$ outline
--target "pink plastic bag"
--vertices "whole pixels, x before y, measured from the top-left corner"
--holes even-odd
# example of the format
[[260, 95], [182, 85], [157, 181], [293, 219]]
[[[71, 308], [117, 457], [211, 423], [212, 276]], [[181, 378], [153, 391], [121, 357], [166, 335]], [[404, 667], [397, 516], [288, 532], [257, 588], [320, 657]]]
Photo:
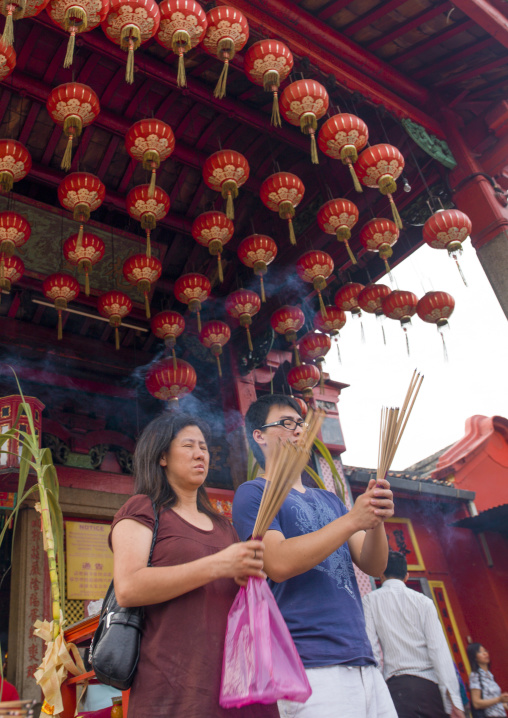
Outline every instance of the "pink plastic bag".
[[247, 588], [241, 587], [229, 613], [225, 640], [220, 698], [220, 705], [224, 708], [237, 708], [254, 703], [271, 704], [281, 699], [304, 703], [312, 693], [304, 668], [289, 631], [266, 581], [259, 578], [249, 578]]

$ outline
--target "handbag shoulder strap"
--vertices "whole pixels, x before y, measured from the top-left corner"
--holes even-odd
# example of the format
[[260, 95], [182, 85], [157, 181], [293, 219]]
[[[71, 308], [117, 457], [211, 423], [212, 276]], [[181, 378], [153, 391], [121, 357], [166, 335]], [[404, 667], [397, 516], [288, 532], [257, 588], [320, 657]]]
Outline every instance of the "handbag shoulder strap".
[[483, 683], [481, 674], [481, 670], [479, 667], [478, 672], [478, 673], [481, 689], [481, 699], [485, 698], [484, 697]]
[[156, 543], [159, 524], [159, 514], [157, 511], [156, 506], [154, 502], [152, 502], [152, 509], [153, 507], [155, 521], [153, 531], [152, 541], [149, 556], [147, 567], [152, 565], [152, 556], [154, 548]]

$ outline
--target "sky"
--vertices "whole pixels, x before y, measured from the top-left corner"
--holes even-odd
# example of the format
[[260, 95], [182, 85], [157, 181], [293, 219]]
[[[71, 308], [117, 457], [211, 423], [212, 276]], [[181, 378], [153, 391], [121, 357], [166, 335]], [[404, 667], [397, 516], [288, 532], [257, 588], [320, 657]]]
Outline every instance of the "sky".
[[[392, 470], [401, 470], [454, 443], [464, 436], [466, 419], [476, 414], [488, 416], [500, 415], [508, 418], [508, 334], [507, 320], [469, 240], [459, 261], [468, 285], [464, 285], [454, 262], [445, 251], [423, 246], [392, 270], [395, 288], [410, 290], [420, 298], [427, 292], [441, 290], [450, 293], [456, 301], [455, 310], [449, 321], [450, 329], [446, 336], [449, 361], [445, 363], [441, 338], [435, 325], [425, 323], [415, 314], [409, 331], [410, 357], [407, 356], [404, 334], [399, 322], [386, 318], [383, 323], [387, 345], [383, 345], [381, 325], [374, 316], [362, 314], [366, 342], [362, 344], [360, 325], [349, 315], [339, 339], [342, 363], [339, 362], [334, 341], [326, 360], [325, 369], [332, 379], [351, 385], [342, 391], [339, 401], [339, 415], [346, 446], [342, 459], [345, 465], [376, 468], [381, 406], [402, 406], [414, 368], [424, 373], [424, 380], [392, 465]], [[386, 275], [379, 282], [391, 286]]]

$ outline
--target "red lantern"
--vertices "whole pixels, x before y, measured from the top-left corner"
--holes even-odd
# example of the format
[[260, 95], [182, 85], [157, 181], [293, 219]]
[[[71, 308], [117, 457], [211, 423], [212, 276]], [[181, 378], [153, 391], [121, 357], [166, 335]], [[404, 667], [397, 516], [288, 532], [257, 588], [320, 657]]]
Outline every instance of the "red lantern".
[[466, 281], [459, 264], [458, 258], [462, 253], [462, 244], [472, 231], [472, 225], [471, 221], [467, 215], [459, 210], [455, 209], [450, 209], [437, 212], [426, 221], [423, 228], [423, 238], [428, 245], [436, 249], [446, 249], [448, 253], [455, 261], [464, 283], [467, 287]]
[[81, 135], [83, 128], [91, 124], [96, 118], [100, 111], [99, 99], [95, 92], [88, 86], [81, 83], [73, 82], [60, 85], [52, 90], [48, 98], [46, 105], [48, 112], [55, 123], [63, 127], [64, 134], [68, 137], [66, 148], [61, 163], [61, 169], [67, 171], [71, 168], [73, 139]]
[[280, 107], [283, 117], [291, 124], [300, 127], [302, 133], [310, 135], [311, 141], [311, 159], [314, 164], [319, 163], [315, 135], [318, 121], [328, 111], [329, 99], [328, 94], [324, 86], [313, 80], [299, 80], [286, 87], [281, 96]]
[[[361, 309], [366, 312], [375, 315], [377, 320], [380, 321], [384, 320], [385, 316], [382, 305], [383, 299], [389, 295], [392, 291], [387, 285], [370, 283], [364, 287], [358, 296], [358, 302]], [[384, 345], [386, 343], [386, 339], [383, 325], [381, 326]]]
[[417, 305], [417, 314], [421, 320], [428, 323], [435, 324], [441, 336], [445, 361], [448, 360], [444, 331], [449, 328], [448, 320], [455, 308], [455, 300], [450, 294], [440, 291], [430, 291], [423, 296], [419, 301]]
[[226, 87], [229, 63], [237, 52], [243, 49], [249, 37], [249, 28], [247, 20], [239, 10], [228, 6], [219, 6], [210, 10], [206, 15], [208, 25], [203, 40], [203, 47], [208, 54], [217, 57], [225, 64], [214, 92], [214, 97], [223, 98], [226, 94]]
[[286, 341], [292, 345], [296, 365], [300, 365], [300, 359], [297, 346], [296, 347], [297, 332], [305, 325], [305, 316], [302, 310], [298, 306], [284, 305], [273, 313], [270, 320], [272, 329], [277, 333], [285, 336]]
[[305, 363], [314, 361], [318, 367], [320, 374], [320, 384], [323, 393], [324, 380], [323, 365], [324, 359], [331, 347], [331, 338], [325, 333], [313, 332], [309, 332], [299, 341], [299, 349], [300, 355]]
[[198, 332], [201, 332], [201, 322], [200, 315], [202, 303], [209, 297], [211, 290], [211, 284], [207, 277], [201, 274], [195, 273], [191, 273], [181, 276], [176, 280], [174, 288], [174, 294], [177, 300], [189, 306], [190, 311], [197, 313]]
[[395, 290], [382, 300], [382, 306], [384, 314], [388, 317], [395, 320], [399, 320], [406, 337], [406, 347], [409, 356], [409, 341], [407, 332], [411, 324], [411, 317], [417, 312], [418, 299], [416, 295], [409, 291]]
[[53, 301], [54, 305], [58, 312], [58, 332], [57, 337], [60, 341], [63, 335], [62, 330], [62, 310], [67, 309], [68, 302], [72, 301], [79, 295], [80, 287], [76, 279], [71, 275], [61, 272], [49, 276], [44, 280], [42, 289], [45, 296]]
[[199, 336], [199, 341], [206, 347], [210, 349], [212, 353], [216, 358], [219, 377], [222, 377], [222, 373], [220, 361], [220, 356], [222, 353], [222, 347], [229, 341], [231, 334], [230, 327], [224, 322], [212, 320], [203, 326]]
[[153, 189], [153, 197], [150, 196], [150, 184], [143, 184], [135, 187], [130, 190], [126, 198], [126, 205], [129, 215], [140, 222], [141, 228], [145, 230], [146, 234], [146, 257], [151, 258], [151, 232], [156, 226], [157, 221], [161, 220], [167, 215], [170, 205], [170, 199], [166, 192], [156, 185]]
[[7, 192], [12, 191], [13, 183], [23, 179], [30, 171], [32, 164], [31, 157], [24, 145], [15, 140], [5, 139], [0, 139], [0, 187], [2, 191]]
[[20, 280], [24, 273], [25, 269], [24, 264], [21, 259], [14, 255], [12, 256], [2, 257], [2, 262], [0, 274], [0, 300], [2, 290], [4, 290], [8, 293], [10, 292], [12, 284]]
[[293, 394], [291, 394], [291, 398], [298, 404], [302, 418], [306, 418], [305, 417], [308, 411], [308, 407], [306, 403], [301, 399], [298, 397], [293, 396]]
[[350, 259], [353, 264], [357, 263], [348, 241], [351, 237], [351, 230], [357, 222], [359, 217], [359, 211], [355, 204], [349, 200], [340, 198], [330, 200], [323, 205], [318, 212], [317, 219], [321, 230], [328, 234], [335, 235], [339, 242], [344, 242]]
[[91, 31], [105, 20], [109, 7], [109, 0], [50, 0], [47, 11], [51, 19], [57, 26], [61, 27], [64, 31], [69, 33], [69, 37], [65, 59], [63, 65], [64, 68], [68, 68], [72, 65], [74, 52], [76, 34]]
[[90, 213], [100, 207], [105, 197], [105, 187], [99, 178], [92, 174], [85, 172], [75, 172], [66, 176], [59, 185], [58, 190], [58, 197], [61, 205], [66, 209], [73, 212], [73, 218], [80, 223], [76, 248], [79, 248], [82, 241], [83, 233], [83, 226], [90, 218]]
[[109, 319], [109, 323], [115, 330], [115, 346], [118, 351], [120, 347], [119, 336], [119, 328], [123, 319], [132, 311], [132, 302], [128, 295], [122, 292], [116, 290], [112, 290], [100, 296], [97, 305], [98, 310], [101, 315]]
[[128, 258], [123, 265], [123, 274], [126, 280], [138, 289], [138, 291], [144, 295], [146, 317], [150, 318], [149, 294], [152, 286], [160, 277], [162, 272], [162, 264], [156, 257], [148, 257], [144, 254], [137, 254]]
[[208, 24], [205, 12], [196, 0], [164, 0], [159, 6], [161, 16], [159, 30], [156, 35], [157, 42], [167, 49], [171, 49], [179, 58], [178, 62], [177, 83], [179, 87], [186, 87], [184, 54], [199, 44], [203, 38]]
[[338, 342], [338, 336], [340, 331], [346, 323], [347, 317], [344, 311], [335, 306], [326, 306], [326, 311], [327, 315], [326, 320], [321, 314], [321, 312], [317, 312], [314, 317], [313, 324], [314, 328], [333, 337], [337, 347], [337, 352], [340, 363], [341, 361], [340, 349]]
[[106, 36], [128, 53], [125, 78], [126, 82], [130, 84], [134, 83], [134, 52], [142, 44], [154, 36], [159, 28], [160, 18], [159, 8], [155, 0], [110, 0], [108, 14], [101, 24]]
[[0, 81], [6, 79], [12, 72], [16, 64], [16, 54], [13, 47], [0, 40]]
[[245, 157], [241, 154], [233, 150], [221, 150], [208, 157], [203, 166], [203, 179], [209, 188], [221, 193], [222, 197], [227, 200], [226, 207], [226, 214], [229, 219], [234, 219], [234, 206], [233, 201], [238, 195], [238, 188], [244, 184], [248, 179], [250, 170], [249, 165]]
[[394, 221], [398, 228], [402, 229], [402, 222], [398, 212], [392, 195], [397, 189], [396, 180], [404, 170], [404, 159], [400, 151], [394, 146], [387, 144], [377, 144], [364, 150], [359, 157], [357, 165], [357, 173], [360, 180], [365, 186], [376, 188], [384, 195], [388, 196], [391, 206]]
[[327, 279], [332, 273], [334, 269], [334, 263], [332, 257], [326, 252], [315, 250], [311, 250], [300, 257], [296, 264], [297, 273], [302, 280], [313, 284], [314, 290], [318, 293], [320, 308], [323, 318], [326, 318], [326, 311], [321, 292], [327, 285]]
[[270, 175], [262, 184], [260, 190], [260, 198], [267, 208], [278, 213], [280, 218], [288, 220], [290, 241], [293, 245], [297, 245], [292, 220], [295, 214], [295, 208], [302, 200], [305, 190], [303, 183], [296, 175], [286, 172], [281, 172]]
[[312, 364], [302, 364], [298, 366], [295, 366], [288, 372], [287, 379], [290, 386], [294, 389], [301, 392], [306, 402], [308, 402], [312, 399], [313, 395], [312, 389], [317, 385], [320, 379], [320, 373], [318, 368]]
[[103, 241], [98, 237], [91, 233], [84, 233], [79, 248], [78, 245], [78, 234], [75, 234], [68, 238], [64, 244], [63, 251], [65, 259], [72, 265], [77, 266], [79, 271], [84, 272], [85, 276], [85, 293], [88, 297], [90, 293], [89, 274], [92, 269], [93, 265], [97, 264], [104, 256], [105, 246]]
[[383, 218], [373, 218], [366, 223], [362, 228], [360, 232], [360, 240], [362, 244], [368, 251], [377, 252], [384, 262], [387, 273], [390, 273], [390, 267], [387, 260], [392, 256], [393, 252], [392, 248], [399, 238], [399, 229], [393, 221]]
[[363, 192], [353, 165], [358, 159], [358, 154], [367, 144], [369, 135], [367, 126], [359, 117], [346, 113], [341, 113], [331, 117], [322, 125], [318, 137], [318, 145], [323, 153], [334, 159], [340, 159], [344, 165], [348, 166], [356, 191]]
[[365, 286], [359, 283], [348, 282], [337, 291], [334, 298], [335, 306], [344, 311], [350, 311], [353, 317], [357, 316], [357, 317], [361, 316], [361, 309], [358, 302], [359, 295]]
[[211, 256], [217, 256], [219, 280], [222, 284], [223, 278], [223, 274], [221, 256], [225, 244], [232, 238], [234, 231], [234, 226], [232, 222], [224, 213], [216, 211], [208, 211], [198, 216], [193, 223], [191, 230], [192, 235], [198, 243], [208, 248]]
[[14, 40], [13, 21], [23, 18], [33, 17], [39, 14], [47, 5], [50, 0], [4, 0], [0, 5], [0, 12], [5, 15], [6, 19], [2, 39], [3, 43], [11, 47]]
[[[175, 146], [175, 139], [173, 131], [169, 125], [157, 119], [145, 119], [137, 122], [128, 129], [125, 141], [127, 151], [133, 159], [143, 164], [143, 168], [151, 172], [151, 178], [148, 195], [150, 199], [154, 197], [156, 181], [156, 171], [162, 162], [172, 154]], [[176, 0], [176, 2], [183, 2], [183, 0]]]
[[172, 351], [173, 363], [176, 372], [177, 367], [175, 351], [176, 340], [183, 332], [185, 328], [185, 321], [182, 315], [175, 311], [166, 310], [159, 313], [152, 318], [151, 323], [151, 330], [157, 337], [164, 340], [166, 346]]
[[261, 301], [265, 303], [266, 299], [263, 277], [267, 271], [267, 267], [275, 258], [277, 254], [277, 246], [274, 240], [267, 235], [253, 234], [243, 240], [240, 244], [237, 251], [240, 261], [245, 265], [253, 269], [255, 274], [260, 277], [261, 293]]
[[281, 84], [291, 72], [294, 62], [293, 56], [288, 47], [278, 40], [265, 39], [254, 43], [247, 51], [244, 58], [243, 68], [251, 81], [256, 85], [264, 87], [264, 91], [273, 93], [271, 124], [280, 127], [281, 123], [278, 101], [278, 90]]
[[172, 359], [165, 359], [153, 365], [147, 374], [145, 382], [148, 390], [154, 397], [164, 401], [174, 402], [176, 403], [187, 394], [193, 391], [196, 385], [197, 379], [195, 369], [187, 362], [180, 359], [176, 360], [177, 367], [175, 370]]
[[254, 292], [250, 290], [240, 289], [227, 296], [225, 304], [226, 310], [231, 317], [238, 320], [241, 326], [246, 329], [249, 350], [252, 352], [253, 348], [251, 336], [249, 328], [252, 322], [252, 317], [259, 312], [261, 305], [261, 301], [258, 295]]
[[12, 256], [16, 248], [20, 247], [27, 242], [31, 234], [31, 227], [27, 220], [22, 215], [10, 211], [0, 212], [0, 254], [3, 256]]

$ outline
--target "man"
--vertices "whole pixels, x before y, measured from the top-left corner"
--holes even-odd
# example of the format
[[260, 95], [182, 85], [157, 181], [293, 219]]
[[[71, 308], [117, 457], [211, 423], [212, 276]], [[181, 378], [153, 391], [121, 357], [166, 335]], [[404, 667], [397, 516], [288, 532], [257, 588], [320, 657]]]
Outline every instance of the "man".
[[[373, 480], [349, 512], [336, 495], [324, 490], [306, 488], [299, 477], [264, 538], [264, 569], [270, 580], [270, 585], [306, 670], [313, 693], [305, 704], [279, 701], [280, 718], [397, 718], [385, 683], [376, 668], [372, 651], [366, 632], [360, 597], [352, 561], [362, 570], [375, 575], [385, 569], [388, 550], [383, 520], [393, 515], [392, 493], [386, 480], [377, 488]], [[257, 459], [263, 467], [278, 449], [280, 440], [297, 440], [303, 429], [300, 408], [293, 398], [282, 395], [267, 395], [250, 405], [245, 418], [249, 442]], [[233, 521], [242, 541], [251, 536], [266, 479], [259, 477], [241, 485], [236, 492], [233, 507]]]
[[381, 577], [381, 588], [363, 597], [363, 602], [367, 630], [378, 666], [381, 662], [380, 643], [384, 662], [383, 673], [396, 708], [399, 718], [447, 718], [448, 714], [455, 718], [464, 718], [463, 705], [454, 666], [442, 628], [433, 601], [425, 596], [406, 587], [408, 576], [406, 559], [401, 553], [390, 551], [387, 566]]

